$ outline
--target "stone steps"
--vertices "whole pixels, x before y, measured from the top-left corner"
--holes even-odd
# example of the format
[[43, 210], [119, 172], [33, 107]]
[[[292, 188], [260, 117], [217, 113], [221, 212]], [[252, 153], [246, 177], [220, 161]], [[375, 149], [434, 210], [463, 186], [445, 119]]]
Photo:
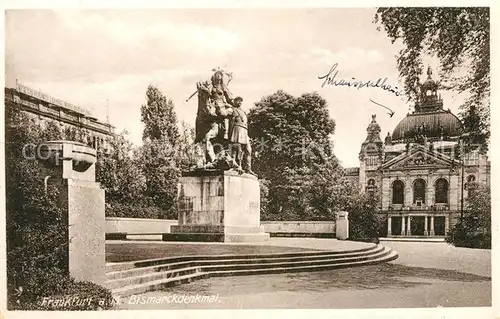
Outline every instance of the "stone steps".
[[[309, 256], [304, 253], [283, 254], [260, 255], [256, 258], [218, 259], [227, 256], [211, 256], [211, 259], [203, 260], [192, 260], [188, 262], [179, 262], [172, 268], [170, 263], [143, 267], [136, 269], [128, 269], [120, 271], [115, 271], [108, 273], [108, 279], [106, 286], [111, 289], [114, 295], [123, 296], [161, 289], [178, 284], [190, 282], [194, 280], [216, 276], [230, 276], [308, 271], [314, 271], [349, 267], [369, 265], [390, 261], [397, 258], [398, 254], [389, 248], [377, 244], [367, 249], [348, 253], [324, 252], [320, 254], [316, 252]], [[279, 255], [296, 255], [288, 257], [283, 257]], [[110, 269], [116, 270], [117, 266]], [[253, 255], [245, 255], [248, 257]]]
[[214, 256], [212, 255], [202, 255], [180, 256], [168, 257], [128, 262], [116, 263], [110, 263], [106, 265], [106, 269], [107, 273], [115, 272], [138, 268], [164, 264], [171, 264], [181, 262], [207, 260], [211, 260], [215, 259], [219, 260], [238, 259], [274, 258], [295, 257], [307, 256], [311, 257], [313, 256], [336, 255], [355, 253], [361, 253], [373, 250], [378, 246], [375, 243], [362, 248], [349, 250], [335, 251], [316, 250], [310, 251], [287, 253], [250, 254], [231, 254]]
[[[216, 265], [216, 266], [246, 264], [256, 264], [275, 263], [291, 261], [293, 262], [308, 261], [313, 260], [318, 261], [326, 259], [339, 258], [353, 258], [367, 255], [367, 251], [362, 251], [358, 252], [342, 253], [340, 254], [336, 253], [324, 252], [321, 254], [315, 253], [309, 254], [303, 253], [299, 256], [293, 256], [269, 255], [265, 257], [258, 255], [258, 257], [250, 258], [240, 258], [250, 256], [252, 255], [242, 256], [237, 256], [232, 259], [221, 259], [211, 256], [212, 259], [204, 260], [196, 260], [196, 257], [189, 261], [176, 262], [172, 263], [162, 263], [156, 265], [110, 272], [107, 273], [107, 279], [111, 280], [153, 273], [193, 267]], [[374, 253], [380, 252], [385, 248], [381, 246], [376, 246], [368, 251]]]

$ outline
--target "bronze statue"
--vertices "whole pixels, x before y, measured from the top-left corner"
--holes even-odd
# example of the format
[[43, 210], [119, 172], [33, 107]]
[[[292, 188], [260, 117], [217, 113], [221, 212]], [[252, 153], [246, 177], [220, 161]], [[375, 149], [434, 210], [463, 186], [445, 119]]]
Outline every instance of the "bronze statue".
[[232, 75], [219, 69], [214, 71], [210, 81], [200, 82], [197, 83], [197, 90], [190, 98], [198, 93], [198, 108], [195, 126], [196, 134], [195, 143], [201, 143], [203, 147], [205, 155], [205, 163], [201, 169], [235, 169], [241, 172], [243, 166], [246, 173], [254, 174], [251, 170], [251, 148], [248, 136], [247, 119], [246, 115], [240, 108], [243, 99], [240, 97], [233, 99], [233, 95], [226, 85], [231, 81]]
[[239, 167], [242, 167], [245, 172], [250, 174], [254, 174], [251, 169], [251, 147], [250, 140], [248, 136], [248, 121], [245, 112], [240, 108], [243, 100], [240, 96], [234, 99], [234, 106], [231, 110], [230, 115], [231, 119], [230, 126], [230, 132], [229, 139], [231, 147], [232, 155]]

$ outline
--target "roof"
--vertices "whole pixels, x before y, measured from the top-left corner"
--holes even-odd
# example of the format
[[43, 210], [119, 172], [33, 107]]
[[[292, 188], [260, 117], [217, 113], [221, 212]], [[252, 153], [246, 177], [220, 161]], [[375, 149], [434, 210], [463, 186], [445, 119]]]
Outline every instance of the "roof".
[[348, 167], [346, 168], [345, 169], [346, 175], [359, 175], [359, 167]]
[[428, 137], [440, 137], [441, 133], [445, 136], [458, 136], [462, 133], [463, 129], [462, 125], [459, 119], [452, 113], [449, 111], [439, 110], [432, 112], [419, 112], [407, 115], [396, 127], [393, 132], [392, 137], [392, 141], [401, 140], [405, 138], [413, 138], [417, 133], [422, 124], [424, 125], [424, 135]]

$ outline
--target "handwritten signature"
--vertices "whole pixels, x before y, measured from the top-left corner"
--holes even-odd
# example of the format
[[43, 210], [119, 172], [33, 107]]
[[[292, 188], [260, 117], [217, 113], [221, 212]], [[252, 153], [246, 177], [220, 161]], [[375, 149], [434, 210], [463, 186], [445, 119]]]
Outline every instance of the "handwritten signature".
[[387, 76], [384, 79], [380, 78], [378, 80], [374, 81], [369, 80], [367, 81], [356, 80], [354, 77], [350, 80], [341, 79], [337, 79], [338, 72], [337, 68], [339, 63], [335, 63], [330, 69], [326, 75], [320, 76], [317, 79], [324, 80], [321, 86], [322, 88], [326, 85], [339, 86], [346, 86], [354, 88], [359, 89], [367, 87], [377, 87], [390, 92], [399, 97], [405, 93], [401, 90], [399, 90], [397, 86], [393, 86], [386, 84], [387, 80]]

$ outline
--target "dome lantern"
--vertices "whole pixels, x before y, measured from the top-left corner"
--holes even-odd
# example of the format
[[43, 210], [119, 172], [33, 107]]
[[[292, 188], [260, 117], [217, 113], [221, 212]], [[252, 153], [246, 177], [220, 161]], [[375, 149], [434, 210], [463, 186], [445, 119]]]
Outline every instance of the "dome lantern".
[[415, 109], [417, 113], [424, 112], [430, 112], [442, 109], [443, 103], [440, 94], [438, 95], [439, 84], [433, 80], [432, 75], [432, 70], [429, 65], [427, 72], [427, 78], [425, 82], [420, 85], [420, 95], [417, 99], [417, 101]]

